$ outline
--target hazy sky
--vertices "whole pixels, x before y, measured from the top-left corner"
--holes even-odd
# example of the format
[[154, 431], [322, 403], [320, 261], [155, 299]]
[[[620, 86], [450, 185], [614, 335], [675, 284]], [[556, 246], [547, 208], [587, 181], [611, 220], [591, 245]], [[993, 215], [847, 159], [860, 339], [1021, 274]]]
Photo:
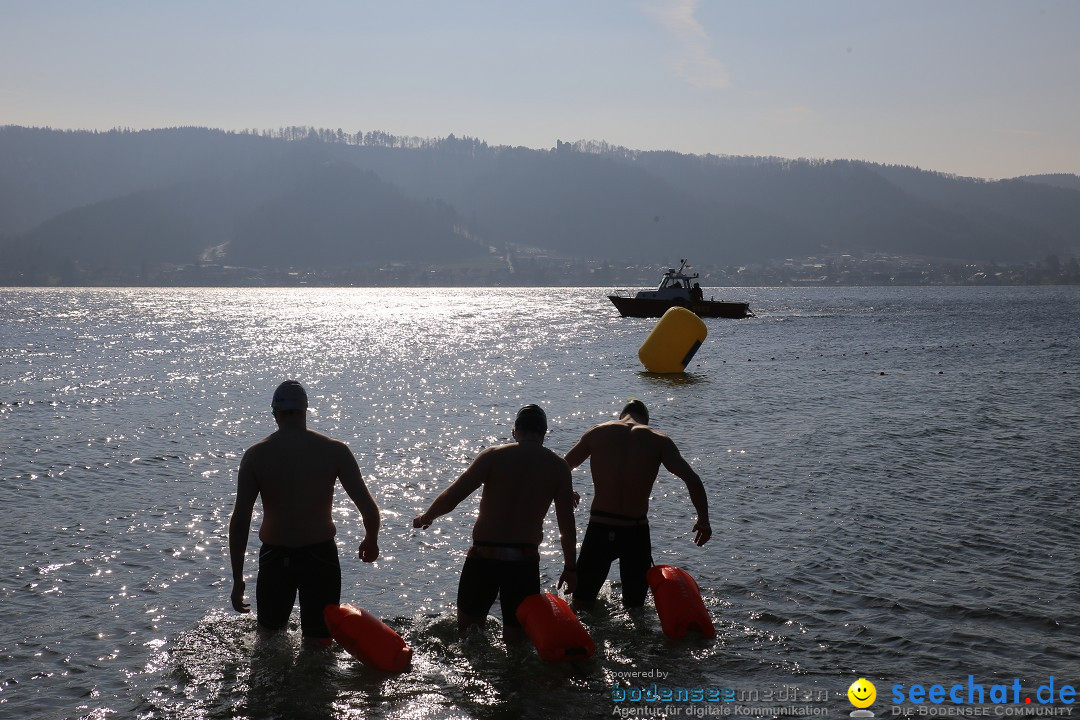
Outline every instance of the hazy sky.
[[562, 140], [600, 140], [632, 148], [720, 154], [859, 159], [990, 178], [1049, 172], [1080, 173], [1080, 0], [497, 0], [261, 1], [181, 0], [0, 0], [0, 124], [81, 128], [201, 126], [234, 129], [306, 125], [428, 137], [465, 134], [495, 144], [547, 148]]

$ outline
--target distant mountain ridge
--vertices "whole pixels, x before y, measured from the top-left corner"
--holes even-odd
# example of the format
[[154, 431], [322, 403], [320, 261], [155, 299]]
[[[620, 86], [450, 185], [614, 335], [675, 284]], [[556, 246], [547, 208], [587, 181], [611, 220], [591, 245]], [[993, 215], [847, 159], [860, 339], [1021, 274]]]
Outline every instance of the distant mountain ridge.
[[962, 178], [917, 169], [852, 161], [819, 161], [695, 155], [615, 148], [599, 143], [559, 143], [551, 150], [493, 147], [473, 138], [403, 139], [380, 133], [350, 136], [339, 132], [295, 128], [274, 137], [195, 128], [105, 132], [59, 131], [8, 126], [0, 129], [0, 264], [9, 274], [76, 263], [82, 268], [219, 261], [255, 267], [335, 268], [389, 262], [420, 264], [453, 262], [523, 247], [564, 257], [666, 263], [678, 255], [704, 263], [743, 263], [837, 252], [878, 252], [976, 261], [1024, 261], [1080, 254], [1080, 177], [1073, 175], [1034, 176], [996, 182]]
[[1017, 180], [1043, 184], [1069, 189], [1080, 190], [1080, 176], [1073, 174], [1044, 174], [1038, 175], [1020, 176]]

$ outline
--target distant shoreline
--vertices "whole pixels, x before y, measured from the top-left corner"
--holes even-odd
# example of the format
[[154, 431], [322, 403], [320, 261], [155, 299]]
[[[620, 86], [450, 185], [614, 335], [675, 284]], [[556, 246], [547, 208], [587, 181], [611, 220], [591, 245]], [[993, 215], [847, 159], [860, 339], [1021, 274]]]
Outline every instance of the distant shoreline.
[[[72, 265], [64, 272], [17, 273], [0, 271], [0, 287], [336, 287], [405, 288], [447, 287], [466, 288], [542, 287], [653, 288], [661, 275], [655, 264], [586, 261], [547, 257], [514, 261], [512, 271], [505, 262], [412, 266], [403, 264], [314, 270], [239, 267], [213, 263], [145, 266], [137, 270], [89, 268]], [[693, 267], [705, 289], [757, 287], [1024, 286], [1080, 284], [1080, 264], [1074, 256], [1063, 260], [1053, 256], [1034, 262], [1006, 264], [887, 255], [849, 255], [845, 254], [726, 266], [699, 264]]]
[[[300, 288], [323, 289], [387, 289], [392, 288], [421, 290], [448, 289], [499, 289], [590, 288], [612, 290], [612, 285], [580, 285], [576, 284], [558, 285], [549, 284], [491, 285], [466, 284], [456, 285], [394, 285], [324, 284], [299, 282], [292, 284], [171, 284], [104, 283], [98, 284], [0, 284], [0, 290], [33, 289], [108, 289], [138, 288], [143, 289], [197, 289], [201, 288], [242, 289], [278, 289]], [[831, 283], [789, 282], [703, 287], [706, 292], [712, 291], [775, 288], [804, 288], [825, 289], [834, 288], [925, 287], [1064, 287], [1080, 285], [1080, 281], [1073, 280], [1066, 282], [1018, 282], [1000, 281], [945, 283], [932, 282], [922, 283], [887, 282], [879, 283]], [[642, 289], [646, 286], [628, 286], [624, 289]]]

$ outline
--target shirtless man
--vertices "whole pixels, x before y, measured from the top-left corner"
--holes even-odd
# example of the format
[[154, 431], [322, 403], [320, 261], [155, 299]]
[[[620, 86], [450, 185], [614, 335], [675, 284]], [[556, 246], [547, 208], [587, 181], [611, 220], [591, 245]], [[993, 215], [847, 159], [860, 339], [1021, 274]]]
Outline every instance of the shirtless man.
[[681, 455], [676, 445], [668, 436], [649, 427], [648, 410], [640, 400], [632, 400], [623, 409], [618, 419], [600, 424], [587, 431], [565, 457], [568, 466], [575, 469], [591, 456], [591, 471], [595, 490], [589, 522], [578, 559], [578, 584], [574, 594], [574, 608], [587, 610], [592, 607], [614, 559], [619, 559], [623, 606], [627, 608], [643, 606], [647, 592], [646, 572], [652, 566], [650, 534], [647, 517], [650, 495], [661, 464], [685, 483], [698, 516], [694, 527], [696, 545], [704, 545], [711, 536], [707, 497], [701, 479]]
[[368, 563], [378, 558], [379, 508], [367, 487], [352, 452], [345, 444], [306, 428], [307, 396], [299, 381], [284, 381], [274, 392], [272, 407], [278, 430], [246, 451], [240, 463], [235, 504], [229, 524], [229, 544], [233, 578], [232, 605], [237, 612], [250, 613], [249, 603], [244, 602], [245, 585], [243, 569], [253, 507], [258, 496], [262, 496], [263, 518], [259, 533], [261, 545], [256, 592], [258, 623], [262, 635], [285, 629], [298, 592], [300, 600], [302, 633], [307, 644], [319, 646], [331, 643], [329, 631], [323, 619], [323, 607], [340, 602], [341, 576], [335, 537], [336, 529], [331, 517], [333, 495], [338, 479], [362, 515], [366, 535], [359, 547], [359, 558]]
[[543, 539], [543, 521], [553, 500], [565, 563], [558, 585], [572, 592], [576, 583], [574, 562], [576, 538], [570, 470], [563, 459], [543, 445], [547, 427], [546, 415], [538, 405], [527, 405], [518, 412], [513, 430], [516, 442], [489, 448], [481, 452], [459, 478], [436, 497], [427, 511], [413, 519], [414, 528], [427, 528], [439, 517], [448, 513], [478, 488], [483, 487], [479, 510], [472, 534], [472, 544], [461, 572], [457, 597], [459, 632], [463, 637], [472, 625], [482, 626], [497, 596], [501, 599], [505, 639], [514, 639], [524, 635], [514, 613], [525, 597], [540, 592], [539, 545]]

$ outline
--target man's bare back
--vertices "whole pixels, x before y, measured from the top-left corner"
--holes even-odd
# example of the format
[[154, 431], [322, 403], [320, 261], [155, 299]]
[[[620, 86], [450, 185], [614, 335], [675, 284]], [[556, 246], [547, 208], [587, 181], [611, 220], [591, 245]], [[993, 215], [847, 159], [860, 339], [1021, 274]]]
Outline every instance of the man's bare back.
[[470, 481], [482, 483], [483, 489], [478, 516], [473, 529], [473, 540], [492, 543], [518, 543], [538, 545], [543, 541], [543, 521], [553, 501], [559, 499], [570, 501], [569, 471], [564, 460], [551, 450], [533, 443], [514, 443], [487, 449], [480, 454], [469, 472], [475, 472]]
[[[523, 441], [489, 448], [482, 451], [460, 477], [440, 494], [425, 513], [415, 518], [413, 527], [426, 528], [437, 518], [449, 512], [479, 488], [483, 488], [478, 516], [472, 532], [473, 540], [485, 543], [539, 545], [543, 539], [543, 520], [554, 501], [561, 531], [573, 537], [573, 502], [569, 468], [564, 460], [542, 445], [542, 441]], [[568, 560], [573, 557], [573, 545], [567, 556]]]
[[618, 525], [620, 520], [609, 516], [615, 515], [627, 518], [644, 518], [648, 512], [650, 496], [661, 464], [680, 477], [689, 469], [672, 440], [664, 434], [629, 418], [625, 418], [603, 423], [586, 432], [581, 441], [566, 456], [567, 463], [574, 467], [581, 464], [586, 457], [590, 458], [595, 495], [590, 509], [608, 514], [607, 520]]
[[312, 430], [279, 430], [247, 450], [240, 466], [241, 483], [249, 473], [262, 497], [263, 517], [258, 536], [262, 542], [287, 547], [299, 547], [313, 544], [333, 538], [336, 532], [331, 513], [334, 489], [339, 476], [346, 488], [360, 475], [355, 459], [346, 445]]
[[694, 526], [696, 544], [703, 545], [711, 538], [707, 497], [700, 477], [683, 457], [672, 439], [648, 425], [648, 412], [643, 403], [636, 400], [627, 404], [617, 420], [602, 423], [588, 430], [564, 458], [572, 470], [589, 458], [595, 493], [590, 512], [608, 525], [632, 525], [644, 522], [647, 516], [652, 489], [661, 466], [684, 481], [699, 518]]

